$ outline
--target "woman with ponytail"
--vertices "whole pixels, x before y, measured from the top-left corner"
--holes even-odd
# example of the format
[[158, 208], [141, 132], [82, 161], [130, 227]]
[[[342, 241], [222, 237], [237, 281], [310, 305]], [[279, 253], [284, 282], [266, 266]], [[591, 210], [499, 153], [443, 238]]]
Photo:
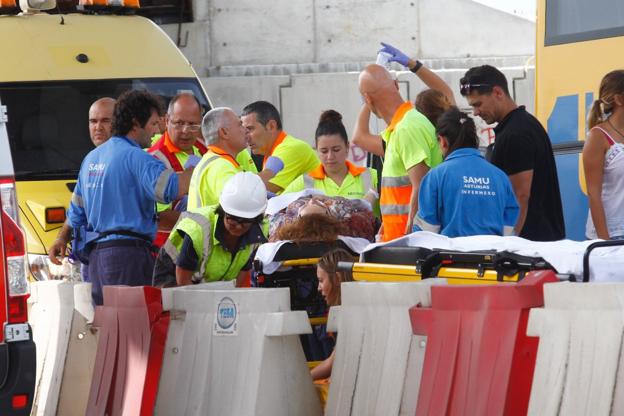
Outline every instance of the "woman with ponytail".
[[375, 208], [378, 197], [377, 188], [378, 178], [376, 169], [360, 167], [356, 166], [347, 160], [349, 149], [349, 143], [345, 127], [342, 121], [342, 116], [334, 110], [327, 110], [322, 113], [315, 134], [316, 147], [321, 164], [318, 168], [298, 178], [285, 189], [284, 193], [301, 191], [308, 188], [312, 188], [320, 190], [328, 196], [339, 196], [350, 199], [366, 199]]
[[509, 178], [503, 171], [486, 161], [480, 153], [478, 147], [479, 142], [474, 122], [471, 118], [456, 107], [452, 107], [438, 118], [436, 132], [441, 149], [445, 158], [444, 162], [427, 173], [420, 185], [418, 212], [414, 221], [414, 231], [424, 230], [442, 234], [451, 237], [475, 235], [511, 235], [519, 213], [519, 208]]
[[592, 106], [588, 122], [589, 132], [583, 148], [583, 162], [589, 205], [589, 212], [586, 228], [586, 236], [591, 239], [624, 239], [624, 70], [615, 70], [605, 75], [600, 83], [599, 96]]

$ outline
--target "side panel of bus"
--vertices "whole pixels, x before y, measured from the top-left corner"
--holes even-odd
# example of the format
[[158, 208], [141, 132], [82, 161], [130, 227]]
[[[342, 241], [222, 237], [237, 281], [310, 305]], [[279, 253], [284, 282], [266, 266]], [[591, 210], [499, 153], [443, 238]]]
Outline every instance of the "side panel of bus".
[[585, 240], [585, 228], [588, 212], [588, 206], [581, 152], [587, 129], [586, 122], [588, 113], [596, 96], [601, 78], [611, 70], [624, 67], [624, 63], [620, 58], [624, 42], [624, 27], [618, 27], [624, 20], [617, 17], [619, 12], [624, 18], [624, 7], [619, 0], [603, 0], [599, 2], [589, 2], [582, 0], [538, 0], [537, 10], [536, 79], [536, 116], [546, 126], [553, 145], [557, 165], [566, 226], [567, 237], [576, 240]]

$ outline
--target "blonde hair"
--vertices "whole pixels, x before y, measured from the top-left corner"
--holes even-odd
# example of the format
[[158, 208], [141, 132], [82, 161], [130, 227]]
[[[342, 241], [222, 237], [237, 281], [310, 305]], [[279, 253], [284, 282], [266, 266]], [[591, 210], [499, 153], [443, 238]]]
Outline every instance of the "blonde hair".
[[327, 302], [329, 306], [341, 305], [341, 283], [353, 281], [353, 279], [351, 271], [338, 271], [338, 262], [344, 261], [347, 262], [351, 262], [355, 260], [354, 256], [345, 250], [340, 248], [336, 248], [328, 252], [320, 258], [317, 266], [326, 272], [327, 272], [332, 285], [332, 290], [328, 297]]
[[589, 130], [604, 120], [604, 116], [611, 113], [613, 111], [614, 103], [614, 98], [616, 94], [624, 94], [624, 70], [614, 70], [605, 75], [601, 80], [598, 99], [594, 101], [588, 119], [588, 124]]
[[437, 122], [440, 116], [452, 106], [447, 97], [439, 91], [431, 89], [426, 89], [418, 94], [415, 100], [415, 108], [429, 119], [434, 126], [437, 126]]

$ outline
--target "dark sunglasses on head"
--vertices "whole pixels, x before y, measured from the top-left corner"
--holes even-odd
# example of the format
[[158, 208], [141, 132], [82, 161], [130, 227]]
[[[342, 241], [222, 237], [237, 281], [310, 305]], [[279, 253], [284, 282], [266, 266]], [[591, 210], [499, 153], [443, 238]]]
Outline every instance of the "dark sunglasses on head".
[[488, 90], [492, 88], [492, 84], [480, 83], [472, 83], [460, 82], [460, 94], [464, 96], [470, 94], [474, 89], [480, 90], [484, 89]]
[[257, 218], [244, 218], [225, 213], [225, 219], [243, 225], [245, 225], [253, 223], [257, 221]]

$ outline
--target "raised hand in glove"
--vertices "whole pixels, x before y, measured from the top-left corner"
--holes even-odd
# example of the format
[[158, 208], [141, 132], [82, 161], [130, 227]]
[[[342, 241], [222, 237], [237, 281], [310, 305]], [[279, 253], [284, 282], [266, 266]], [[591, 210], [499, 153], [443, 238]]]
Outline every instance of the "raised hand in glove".
[[396, 62], [408, 68], [408, 63], [410, 58], [401, 51], [393, 46], [383, 42], [381, 42], [382, 48], [377, 52], [383, 52], [391, 55], [388, 60], [392, 62]]

